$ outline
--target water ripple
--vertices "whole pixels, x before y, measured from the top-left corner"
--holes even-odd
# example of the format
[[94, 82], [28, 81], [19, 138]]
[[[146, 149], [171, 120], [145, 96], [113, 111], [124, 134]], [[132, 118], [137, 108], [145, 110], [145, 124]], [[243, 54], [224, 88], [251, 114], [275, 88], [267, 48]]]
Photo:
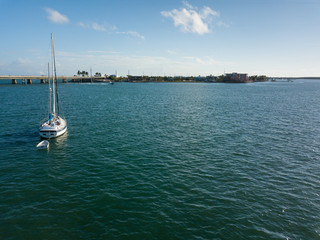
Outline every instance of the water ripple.
[[[318, 145], [320, 138], [319, 122], [320, 114], [319, 83], [311, 82], [306, 84], [291, 83], [280, 85], [269, 83], [251, 85], [205, 84], [142, 84], [88, 85], [68, 84], [61, 86], [60, 90], [68, 123], [68, 133], [62, 137], [50, 140], [50, 151], [35, 151], [35, 145], [39, 140], [36, 130], [38, 121], [45, 110], [39, 108], [37, 103], [46, 98], [46, 93], [39, 91], [45, 86], [31, 86], [27, 88], [1, 88], [0, 100], [7, 113], [1, 112], [0, 118], [8, 124], [1, 125], [0, 142], [1, 215], [0, 234], [1, 239], [216, 239], [318, 239], [320, 230], [320, 186], [320, 149]], [[23, 106], [12, 105], [13, 100], [24, 102]], [[21, 116], [29, 116], [25, 123], [19, 124]]]

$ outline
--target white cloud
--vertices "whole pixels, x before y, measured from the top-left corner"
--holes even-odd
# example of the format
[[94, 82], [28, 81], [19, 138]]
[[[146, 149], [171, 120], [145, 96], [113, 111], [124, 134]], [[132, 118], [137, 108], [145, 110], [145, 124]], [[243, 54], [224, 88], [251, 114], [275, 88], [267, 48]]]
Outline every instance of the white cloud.
[[97, 31], [106, 32], [118, 29], [114, 26], [109, 26], [111, 25], [104, 23], [106, 24], [99, 24], [95, 22], [89, 23], [78, 22], [78, 26], [89, 29]]
[[92, 25], [92, 29], [96, 31], [100, 31], [105, 32], [107, 31], [105, 27], [102, 25], [96, 24], [98, 23], [93, 23]]
[[132, 31], [120, 32], [122, 31], [115, 32], [116, 29], [117, 31], [117, 27], [115, 26], [110, 25], [106, 23], [102, 24], [99, 24], [95, 22], [89, 23], [78, 22], [77, 25], [84, 28], [94, 30], [96, 31], [107, 32], [115, 34], [119, 34], [128, 35], [139, 38], [143, 40], [145, 40], [145, 37], [137, 32], [136, 31]]
[[88, 26], [82, 22], [78, 22], [78, 26], [85, 28]]
[[32, 61], [30, 59], [26, 58], [18, 58], [17, 61], [18, 64], [23, 65], [28, 65], [32, 63]]
[[94, 50], [91, 50], [87, 51], [87, 53], [92, 54], [101, 54], [99, 55], [104, 54], [120, 54], [120, 52], [112, 51], [108, 51]]
[[46, 10], [46, 11], [49, 15], [47, 17], [51, 22], [61, 24], [68, 23], [69, 21], [68, 17], [67, 17], [64, 15], [63, 15], [57, 11], [53, 9], [49, 8], [44, 9]]
[[184, 59], [194, 63], [196, 63], [203, 66], [207, 66], [222, 65], [228, 65], [232, 63], [228, 62], [218, 61], [208, 56], [201, 57], [197, 57], [185, 56]]
[[40, 74], [38, 70], [41, 63], [37, 62], [37, 59], [32, 59], [20, 57], [10, 62], [8, 62], [0, 63], [0, 72], [4, 73], [4, 75], [35, 75]]
[[125, 32], [117, 32], [117, 34], [123, 34], [130, 35], [134, 37], [141, 38], [139, 39], [145, 40], [145, 37], [137, 32], [135, 31], [129, 31]]
[[164, 17], [171, 18], [172, 18], [174, 22], [174, 26], [179, 27], [181, 31], [186, 32], [196, 33], [201, 35], [210, 32], [208, 24], [209, 25], [210, 24], [212, 20], [211, 16], [218, 17], [219, 17], [219, 13], [213, 10], [209, 7], [204, 7], [200, 12], [188, 3], [187, 2], [183, 2], [186, 7], [187, 8], [182, 8], [178, 10], [174, 9], [170, 11], [162, 11], [161, 13]]
[[167, 50], [167, 53], [171, 55], [174, 55], [178, 53], [172, 50]]
[[230, 25], [222, 21], [218, 21], [217, 24], [217, 26], [222, 27], [224, 27], [228, 28], [229, 26]]
[[234, 63], [217, 60], [210, 56], [181, 56], [177, 53], [173, 54], [168, 54], [166, 57], [162, 56], [149, 56], [137, 54], [128, 54], [122, 52], [102, 51], [98, 50], [88, 50], [90, 51], [78, 52], [57, 52], [57, 58], [62, 66], [58, 68], [59, 72], [58, 74], [65, 75], [74, 75], [79, 69], [88, 71], [92, 66], [93, 72], [100, 72], [103, 74], [113, 74], [116, 68], [119, 75], [125, 76], [129, 70], [131, 75], [172, 75], [170, 76], [179, 75], [191, 75], [195, 76], [200, 75], [204, 75], [217, 74], [217, 72], [223, 72], [224, 67], [230, 66]]
[[201, 12], [200, 14], [203, 19], [205, 19], [209, 17], [211, 15], [217, 17], [221, 16], [220, 15], [219, 13], [213, 10], [209, 7], [204, 7]]
[[188, 8], [190, 9], [194, 9], [194, 7], [186, 1], [181, 2]]

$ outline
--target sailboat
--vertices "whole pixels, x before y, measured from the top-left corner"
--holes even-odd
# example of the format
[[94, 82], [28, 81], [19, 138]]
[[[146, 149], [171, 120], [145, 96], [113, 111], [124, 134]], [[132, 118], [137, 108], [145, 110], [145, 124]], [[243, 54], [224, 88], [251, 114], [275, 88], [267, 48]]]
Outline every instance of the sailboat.
[[39, 129], [39, 133], [42, 138], [52, 138], [57, 137], [64, 134], [67, 130], [67, 123], [65, 119], [60, 116], [60, 108], [58, 94], [56, 74], [56, 70], [55, 57], [53, 42], [53, 35], [51, 32], [51, 40], [52, 74], [52, 81], [50, 81], [49, 65], [48, 68], [48, 74], [49, 96], [49, 113], [48, 120], [46, 120], [40, 125]]

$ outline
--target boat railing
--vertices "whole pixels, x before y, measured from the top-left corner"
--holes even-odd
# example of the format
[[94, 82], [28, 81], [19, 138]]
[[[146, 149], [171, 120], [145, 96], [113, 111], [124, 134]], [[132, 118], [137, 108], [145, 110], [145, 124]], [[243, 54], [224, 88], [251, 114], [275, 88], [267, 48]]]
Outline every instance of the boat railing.
[[47, 118], [43, 118], [39, 123], [39, 126], [41, 126], [46, 122], [49, 120]]

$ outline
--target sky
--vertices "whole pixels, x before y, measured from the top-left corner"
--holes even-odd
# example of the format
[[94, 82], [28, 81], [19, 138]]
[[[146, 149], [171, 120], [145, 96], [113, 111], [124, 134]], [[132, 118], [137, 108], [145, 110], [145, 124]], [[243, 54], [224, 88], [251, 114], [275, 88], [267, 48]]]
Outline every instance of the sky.
[[0, 0], [0, 75], [46, 75], [51, 49], [50, 33], [53, 33], [57, 70], [57, 75], [71, 76], [77, 74], [77, 70], [110, 75], [115, 74], [122, 76], [131, 75], [176, 76], [197, 76], [218, 75], [234, 72], [277, 77], [320, 77], [320, 0], [116, 0], [93, 0], [89, 1], [59, 0]]

